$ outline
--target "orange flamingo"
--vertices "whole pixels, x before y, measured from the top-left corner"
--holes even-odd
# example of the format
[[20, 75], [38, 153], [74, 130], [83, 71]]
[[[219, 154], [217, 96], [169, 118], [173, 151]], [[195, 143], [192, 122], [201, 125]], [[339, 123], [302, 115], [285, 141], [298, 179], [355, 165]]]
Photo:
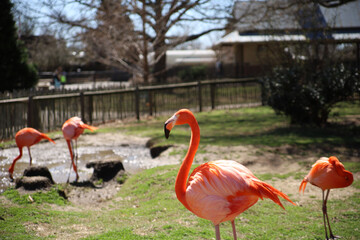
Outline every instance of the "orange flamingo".
[[302, 181], [299, 188], [299, 192], [304, 191], [308, 181], [315, 186], [321, 188], [322, 192], [322, 203], [323, 219], [326, 239], [329, 239], [328, 236], [326, 224], [326, 220], [328, 225], [330, 238], [335, 239], [339, 237], [333, 235], [330, 225], [329, 218], [327, 212], [327, 200], [329, 195], [330, 189], [337, 188], [343, 188], [351, 185], [353, 181], [353, 177], [352, 173], [346, 170], [343, 165], [335, 156], [328, 157], [323, 157], [316, 161], [312, 166], [312, 168], [308, 174]]
[[[79, 177], [77, 170], [77, 160], [78, 156], [77, 151], [77, 138], [83, 133], [84, 129], [88, 129], [92, 131], [96, 130], [97, 128], [86, 124], [82, 122], [82, 120], [78, 117], [73, 117], [69, 119], [63, 124], [62, 129], [63, 135], [67, 143], [69, 150], [71, 159], [70, 172], [71, 170], [71, 166], [72, 166], [76, 174], [76, 181], [78, 181]], [[75, 151], [76, 166], [74, 160], [73, 148], [73, 144], [72, 140], [74, 139], [75, 141], [75, 147], [76, 153]], [[69, 182], [70, 175], [69, 171], [69, 176], [67, 182]]]
[[32, 164], [32, 158], [30, 150], [30, 146], [31, 146], [39, 142], [43, 139], [46, 139], [55, 144], [55, 142], [45, 134], [40, 132], [33, 128], [24, 128], [20, 130], [19, 130], [15, 136], [15, 140], [17, 145], [19, 149], [19, 155], [14, 159], [12, 164], [9, 169], [9, 176], [13, 181], [13, 173], [15, 164], [22, 156], [22, 150], [25, 145], [28, 149], [28, 151], [30, 159], [30, 167]]
[[175, 185], [175, 190], [178, 200], [190, 211], [199, 217], [212, 221], [215, 227], [216, 239], [219, 240], [220, 236], [219, 224], [226, 221], [231, 221], [234, 239], [237, 239], [234, 219], [240, 214], [256, 203], [259, 198], [269, 198], [283, 208], [284, 208], [278, 197], [279, 196], [285, 199], [295, 205], [286, 195], [272, 186], [260, 180], [253, 175], [251, 171], [244, 166], [234, 161], [228, 160], [219, 160], [206, 163], [199, 166], [194, 169], [188, 180], [189, 172], [200, 141], [200, 130], [197, 122], [192, 112], [186, 109], [181, 109], [165, 122], [164, 130], [167, 139], [171, 130], [176, 125], [189, 124], [191, 128], [191, 138], [189, 148], [178, 173]]

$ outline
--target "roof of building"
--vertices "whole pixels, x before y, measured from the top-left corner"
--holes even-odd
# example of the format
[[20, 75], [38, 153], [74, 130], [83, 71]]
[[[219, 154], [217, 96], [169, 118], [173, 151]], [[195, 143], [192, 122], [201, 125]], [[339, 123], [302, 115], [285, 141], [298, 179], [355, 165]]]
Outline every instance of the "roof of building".
[[239, 20], [235, 25], [234, 31], [223, 37], [217, 44], [223, 44], [253, 42], [270, 42], [283, 41], [287, 42], [296, 41], [305, 41], [309, 39], [323, 39], [342, 42], [360, 41], [360, 0], [358, 0], [332, 8], [326, 8], [316, 4], [293, 4], [293, 1], [281, 0], [275, 0], [271, 1], [237, 1], [234, 6], [234, 17]]
[[234, 17], [239, 20], [234, 27], [240, 32], [270, 30], [298, 30], [306, 28], [322, 28], [343, 29], [360, 28], [360, 0], [358, 0], [332, 8], [326, 8], [317, 4], [294, 4], [290, 1], [284, 0], [275, 0], [271, 1], [237, 1], [234, 6]]

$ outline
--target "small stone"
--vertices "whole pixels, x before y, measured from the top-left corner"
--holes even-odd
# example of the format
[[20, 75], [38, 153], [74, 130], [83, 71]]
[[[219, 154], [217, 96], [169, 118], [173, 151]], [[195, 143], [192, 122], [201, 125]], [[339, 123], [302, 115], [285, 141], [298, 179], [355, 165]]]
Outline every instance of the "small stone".
[[88, 168], [94, 168], [93, 174], [92, 175], [90, 179], [92, 181], [98, 181], [101, 179], [106, 182], [111, 180], [117, 175], [119, 171], [123, 171], [125, 170], [121, 160], [107, 159], [109, 160], [103, 160], [91, 162], [86, 164], [87, 169]]
[[158, 157], [162, 152], [166, 150], [170, 147], [172, 146], [170, 145], [165, 145], [167, 146], [163, 146], [151, 147], [150, 150], [151, 157], [154, 158]]
[[54, 184], [54, 182], [52, 178], [52, 176], [49, 170], [46, 166], [28, 166], [24, 171], [23, 176], [29, 177], [36, 176], [42, 176], [48, 178], [50, 180], [51, 184]]

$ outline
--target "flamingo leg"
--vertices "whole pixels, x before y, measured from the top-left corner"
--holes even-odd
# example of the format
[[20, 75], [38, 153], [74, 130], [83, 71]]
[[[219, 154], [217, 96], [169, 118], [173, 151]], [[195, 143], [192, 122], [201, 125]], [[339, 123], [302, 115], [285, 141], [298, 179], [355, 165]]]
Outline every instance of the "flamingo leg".
[[[67, 144], [70, 152], [71, 159], [71, 163], [73, 167], [76, 174], [76, 181], [77, 181], [79, 177], [77, 172], [77, 168], [74, 162], [74, 156], [72, 150], [73, 149], [72, 145], [73, 145], [71, 140], [67, 140]], [[68, 184], [69, 180], [71, 171], [71, 167], [70, 166], [69, 176], [67, 182]]]
[[27, 147], [30, 159], [30, 167], [32, 164], [32, 158], [30, 150], [30, 147], [29, 146]]
[[78, 166], [78, 152], [77, 143], [77, 139], [75, 139], [75, 156], [76, 166]]
[[67, 181], [67, 183], [69, 183], [70, 175], [71, 174], [72, 162], [70, 162], [70, 166], [69, 173]]
[[217, 225], [215, 225], [216, 239], [217, 240], [221, 240], [220, 235], [220, 233], [219, 224]]
[[9, 177], [12, 182], [13, 180], [13, 173], [15, 164], [22, 156], [22, 147], [19, 147], [19, 154], [13, 161], [13, 162], [8, 171], [9, 171]]
[[324, 195], [324, 191], [322, 191], [322, 200], [323, 204], [322, 207], [323, 215], [323, 219], [325, 231], [326, 240], [330, 239], [328, 237], [326, 223], [325, 214], [326, 216], [326, 204]]
[[75, 160], [76, 168], [75, 173], [76, 171], [76, 182], [78, 181], [79, 177], [77, 170], [78, 162], [78, 154], [77, 143], [77, 139], [75, 139]]
[[328, 225], [330, 237], [330, 239], [338, 239], [339, 237], [340, 236], [335, 236], [332, 232], [330, 225], [329, 217], [328, 216], [326, 204], [327, 204], [327, 200], [329, 195], [330, 189], [328, 189], [326, 193], [325, 200], [324, 199], [325, 203], [325, 214]]
[[234, 220], [231, 221], [232, 227], [234, 240], [237, 240], [237, 236], [235, 223]]

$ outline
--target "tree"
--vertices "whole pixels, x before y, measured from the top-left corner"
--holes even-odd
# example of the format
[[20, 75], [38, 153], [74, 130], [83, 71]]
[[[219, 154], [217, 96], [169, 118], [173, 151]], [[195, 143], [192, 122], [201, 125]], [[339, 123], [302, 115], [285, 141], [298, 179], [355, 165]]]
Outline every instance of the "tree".
[[[214, 0], [124, 0], [117, 1], [113, 0], [79, 0], [73, 1], [81, 8], [75, 16], [71, 16], [65, 9], [69, 7], [70, 1], [63, 0], [62, 7], [57, 7], [48, 0], [43, 0], [50, 10], [52, 19], [56, 19], [60, 23], [65, 24], [70, 27], [82, 29], [80, 36], [88, 48], [99, 61], [116, 66], [131, 72], [147, 82], [155, 78], [157, 82], [164, 82], [166, 78], [166, 50], [173, 48], [183, 43], [194, 40], [214, 31], [224, 31], [223, 27], [216, 24], [228, 18], [233, 1], [229, 0], [222, 1]], [[199, 23], [204, 23], [197, 29]]]
[[11, 4], [10, 0], [4, 0], [0, 2], [0, 68], [1, 78], [0, 91], [9, 91], [14, 89], [29, 88], [35, 85], [37, 80], [37, 74], [35, 68], [31, 65], [27, 63], [27, 54], [26, 49], [23, 44], [18, 38], [17, 31], [11, 10], [13, 5]]

